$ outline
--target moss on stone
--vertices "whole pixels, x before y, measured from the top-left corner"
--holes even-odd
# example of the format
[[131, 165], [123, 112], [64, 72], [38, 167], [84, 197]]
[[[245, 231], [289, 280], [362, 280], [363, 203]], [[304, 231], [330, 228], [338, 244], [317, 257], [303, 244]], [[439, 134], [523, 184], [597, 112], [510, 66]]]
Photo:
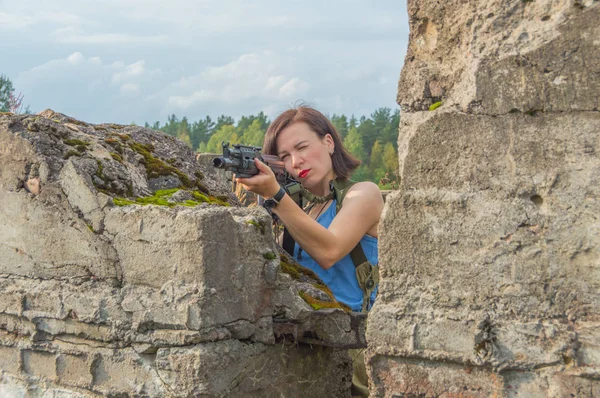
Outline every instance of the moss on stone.
[[100, 159], [96, 159], [97, 165], [97, 169], [96, 174], [100, 179], [105, 180], [105, 177], [103, 173], [103, 165], [101, 160]]
[[113, 203], [118, 206], [123, 206], [136, 204], [137, 203], [128, 199], [119, 197], [115, 197], [114, 199], [113, 197]]
[[433, 111], [440, 107], [442, 105], [442, 101], [439, 101], [434, 103], [429, 107], [429, 111]]
[[72, 146], [79, 147], [83, 146], [84, 148], [91, 144], [87, 142], [77, 139], [67, 139], [63, 141], [66, 145]]
[[[311, 299], [312, 299], [312, 303], [308, 300], [304, 299], [315, 309], [326, 308], [341, 308], [350, 311], [350, 308], [344, 304], [337, 302], [331, 290], [323, 283], [316, 273], [311, 270], [296, 263], [290, 263], [285, 256], [281, 256], [281, 260], [280, 265], [281, 271], [291, 276], [295, 280], [301, 280], [303, 275], [304, 276], [318, 282], [313, 284], [313, 287], [322, 291], [330, 297], [333, 303], [323, 302], [318, 300], [311, 296], [305, 295]], [[319, 308], [315, 308], [314, 304], [321, 307]]]
[[[246, 223], [255, 226], [260, 231], [262, 235], [264, 235], [266, 231], [264, 223], [256, 221], [257, 220], [247, 220]], [[276, 258], [274, 254], [273, 255], [274, 257], [269, 259], [273, 259]]]
[[167, 164], [158, 158], [155, 157], [151, 154], [154, 149], [153, 144], [143, 144], [133, 141], [128, 143], [131, 149], [139, 154], [143, 156], [143, 162], [146, 168], [148, 178], [156, 178], [162, 175], [177, 175], [182, 183], [183, 186], [188, 187], [192, 187], [193, 185], [188, 176], [173, 166]]
[[81, 155], [83, 154], [76, 150], [70, 150], [65, 154], [63, 158], [66, 160], [72, 156], [83, 156]]
[[120, 163], [123, 163], [123, 159], [122, 158], [119, 154], [114, 152], [110, 152], [110, 154], [112, 158]]
[[316, 280], [320, 280], [320, 278], [311, 270], [296, 263], [291, 263], [283, 256], [281, 256], [280, 269], [281, 267], [282, 272], [289, 274], [293, 279], [298, 280], [301, 278], [301, 275], [304, 275], [309, 278]]
[[229, 204], [218, 201], [216, 198], [204, 195], [197, 191], [193, 191], [192, 196], [197, 200], [186, 200], [182, 202], [173, 202], [169, 201], [169, 198], [181, 189], [175, 187], [174, 189], [158, 190], [151, 196], [141, 197], [135, 198], [134, 200], [117, 197], [112, 200], [118, 206], [122, 206], [134, 204], [143, 205], [153, 205], [171, 207], [179, 206], [194, 207], [204, 203], [219, 205], [224, 206], [229, 206]]
[[194, 198], [197, 201], [201, 203], [208, 203], [217, 204], [223, 206], [230, 206], [229, 203], [223, 201], [213, 196], [207, 195], [198, 191], [193, 191], [192, 194]]
[[315, 298], [304, 292], [300, 291], [299, 296], [307, 302], [313, 309], [318, 310], [326, 308], [336, 308], [344, 310], [346, 312], [351, 312], [351, 308], [342, 303], [336, 301], [328, 302], [319, 300]]
[[[263, 258], [267, 260], [272, 260], [277, 258], [276, 254], [272, 252], [267, 252], [263, 254]], [[252, 224], [252, 222], [247, 221], [247, 223]], [[255, 222], [255, 221], [253, 222], [257, 224], [259, 224]], [[249, 220], [252, 221], [254, 221], [253, 220]]]

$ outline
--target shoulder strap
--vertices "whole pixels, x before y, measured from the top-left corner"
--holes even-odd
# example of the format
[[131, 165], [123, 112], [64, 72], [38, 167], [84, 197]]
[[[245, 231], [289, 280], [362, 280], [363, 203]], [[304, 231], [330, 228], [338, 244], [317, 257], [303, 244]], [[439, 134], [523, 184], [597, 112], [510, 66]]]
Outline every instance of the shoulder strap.
[[[351, 187], [357, 183], [353, 180], [347, 179], [336, 179], [333, 183], [335, 193], [336, 203], [336, 215], [341, 210], [344, 198]], [[352, 250], [350, 253], [351, 258], [355, 267], [357, 267], [361, 264], [367, 261], [367, 260], [361, 245], [359, 241], [356, 246]]]

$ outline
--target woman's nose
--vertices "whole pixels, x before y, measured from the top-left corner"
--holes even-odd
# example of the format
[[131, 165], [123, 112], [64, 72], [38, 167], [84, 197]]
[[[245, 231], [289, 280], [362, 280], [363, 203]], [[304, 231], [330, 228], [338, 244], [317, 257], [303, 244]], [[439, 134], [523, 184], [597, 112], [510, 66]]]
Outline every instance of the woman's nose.
[[295, 167], [299, 167], [302, 163], [301, 157], [297, 154], [293, 154], [291, 155], [292, 159], [292, 167], [297, 168]]

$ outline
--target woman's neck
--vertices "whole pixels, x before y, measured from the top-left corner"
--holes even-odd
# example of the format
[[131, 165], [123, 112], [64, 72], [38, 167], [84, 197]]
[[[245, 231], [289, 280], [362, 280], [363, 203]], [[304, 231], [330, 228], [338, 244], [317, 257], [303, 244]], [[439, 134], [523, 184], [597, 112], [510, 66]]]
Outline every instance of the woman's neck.
[[331, 191], [330, 182], [336, 178], [336, 177], [332, 170], [331, 174], [330, 172], [327, 177], [321, 181], [321, 183], [307, 190], [316, 196], [321, 197], [328, 195]]

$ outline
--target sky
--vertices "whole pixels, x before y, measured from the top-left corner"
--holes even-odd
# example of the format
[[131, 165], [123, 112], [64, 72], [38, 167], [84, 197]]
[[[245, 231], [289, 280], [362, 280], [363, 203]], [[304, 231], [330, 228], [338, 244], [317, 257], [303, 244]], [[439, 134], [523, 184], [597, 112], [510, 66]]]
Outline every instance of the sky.
[[23, 93], [25, 103], [34, 114], [48, 108], [90, 123], [164, 123], [171, 113], [195, 121], [209, 115], [213, 119], [222, 114], [237, 118], [264, 111], [271, 119], [290, 107], [302, 103], [313, 106], [329, 115], [336, 114], [367, 116], [380, 107], [399, 108], [395, 102], [398, 78], [404, 59], [408, 37], [408, 20], [405, 1], [379, 0], [257, 0], [253, 1], [229, 0], [210, 1], [198, 0], [51, 0], [0, 0], [0, 73], [11, 79], [17, 93]]

